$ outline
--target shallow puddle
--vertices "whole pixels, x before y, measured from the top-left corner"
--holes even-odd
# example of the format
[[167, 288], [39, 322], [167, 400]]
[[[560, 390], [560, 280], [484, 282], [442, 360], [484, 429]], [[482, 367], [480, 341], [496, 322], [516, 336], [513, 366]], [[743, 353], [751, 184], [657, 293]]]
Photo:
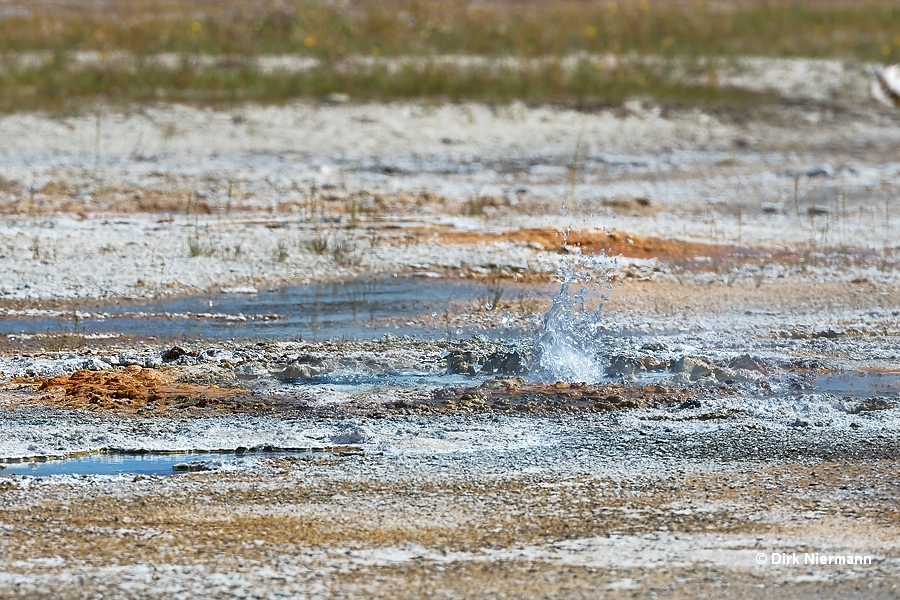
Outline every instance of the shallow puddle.
[[167, 475], [182, 473], [217, 470], [226, 462], [234, 463], [246, 457], [267, 458], [299, 457], [326, 454], [356, 454], [360, 452], [359, 448], [346, 446], [335, 448], [280, 449], [276, 448], [250, 449], [240, 449], [229, 451], [183, 451], [167, 452], [145, 451], [120, 451], [114, 450], [70, 456], [52, 457], [32, 457], [12, 462], [0, 462], [0, 475], [24, 475], [38, 477], [54, 475]]
[[860, 373], [855, 371], [838, 375], [819, 375], [812, 384], [818, 392], [832, 394], [838, 396], [865, 399], [896, 396], [900, 395], [900, 374], [894, 373], [885, 374], [881, 373]]
[[[410, 324], [406, 320], [424, 317], [439, 317], [454, 304], [487, 302], [496, 292], [496, 285], [431, 277], [401, 276], [381, 276], [340, 282], [288, 286], [274, 290], [255, 293], [220, 293], [124, 305], [108, 305], [79, 311], [79, 316], [22, 316], [0, 319], [0, 334], [13, 335], [62, 332], [85, 334], [103, 333], [165, 338], [238, 339], [276, 338], [293, 339], [374, 339], [387, 333], [411, 335], [424, 339], [439, 339], [448, 336], [447, 327]], [[549, 291], [518, 285], [501, 286], [504, 300], [525, 296], [549, 297]], [[453, 327], [453, 335], [468, 334], [475, 330]]]

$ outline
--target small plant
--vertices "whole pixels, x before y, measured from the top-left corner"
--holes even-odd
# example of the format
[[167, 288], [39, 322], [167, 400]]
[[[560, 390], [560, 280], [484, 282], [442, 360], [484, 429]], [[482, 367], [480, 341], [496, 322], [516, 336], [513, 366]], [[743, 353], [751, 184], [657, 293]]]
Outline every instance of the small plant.
[[202, 240], [198, 233], [196, 230], [191, 234], [189, 234], [187, 242], [190, 256], [193, 257], [199, 257], [203, 256], [207, 257], [215, 255], [216, 249], [215, 244]]
[[176, 124], [170, 122], [165, 124], [162, 128], [161, 135], [162, 139], [168, 141], [175, 137], [179, 134], [179, 130]]
[[287, 245], [283, 240], [279, 240], [274, 253], [274, 257], [276, 261], [280, 263], [286, 261], [289, 256], [289, 251]]
[[331, 248], [331, 253], [332, 257], [339, 266], [346, 267], [355, 267], [360, 265], [362, 261], [362, 255], [353, 241], [345, 239], [341, 239], [334, 243]]
[[752, 278], [754, 282], [756, 288], [760, 288], [763, 283], [765, 279], [765, 263], [761, 263], [752, 274]]
[[486, 311], [491, 311], [500, 306], [500, 302], [503, 295], [504, 290], [501, 283], [502, 279], [502, 270], [498, 268], [490, 282], [486, 288], [486, 295], [482, 300], [481, 305]]
[[723, 275], [723, 282], [729, 287], [733, 287], [734, 283], [740, 278], [741, 274], [741, 270], [737, 268], [733, 268]]
[[325, 253], [328, 251], [329, 245], [328, 237], [320, 232], [316, 232], [313, 236], [303, 241], [303, 247], [310, 251], [320, 255]]
[[517, 308], [519, 313], [526, 316], [537, 314], [543, 312], [543, 308], [538, 300], [531, 294], [523, 294], [518, 297], [517, 302]]
[[468, 200], [463, 204], [462, 213], [465, 216], [480, 216], [484, 215], [485, 209], [485, 202], [483, 198], [479, 197], [475, 197]]
[[350, 215], [348, 226], [351, 228], [355, 228], [358, 223], [358, 209], [355, 196], [353, 196], [350, 201], [349, 212], [349, 217]]
[[315, 183], [316, 182], [312, 182], [307, 196], [307, 205], [308, 217], [310, 221], [314, 221], [318, 204], [317, 187]]
[[67, 325], [62, 325], [59, 331], [52, 331], [48, 330], [45, 334], [41, 336], [41, 344], [44, 349], [51, 352], [57, 352], [84, 347], [85, 341], [84, 329], [77, 311], [72, 311], [72, 324], [71, 328]]
[[488, 289], [488, 297], [483, 305], [486, 310], [491, 311], [500, 306], [500, 302], [503, 294], [503, 288], [498, 285], [492, 286]]
[[95, 115], [95, 129], [94, 152], [94, 164], [95, 168], [99, 165], [100, 159], [101, 137], [101, 131], [102, 113], [98, 110]]
[[567, 200], [569, 205], [574, 205], [576, 198], [579, 163], [582, 141], [584, 133], [586, 119], [583, 118], [579, 130], [570, 164], [568, 165], [569, 177], [569, 188]]
[[33, 235], [30, 248], [34, 259], [40, 259], [41, 255], [40, 240], [38, 235]]

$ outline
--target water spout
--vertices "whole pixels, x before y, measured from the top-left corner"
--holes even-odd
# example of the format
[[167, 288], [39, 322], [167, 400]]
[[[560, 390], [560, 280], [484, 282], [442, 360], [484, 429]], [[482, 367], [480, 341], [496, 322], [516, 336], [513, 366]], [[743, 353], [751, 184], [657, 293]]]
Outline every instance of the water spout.
[[[587, 256], [577, 253], [558, 272], [560, 288], [543, 320], [542, 326], [535, 336], [533, 357], [529, 368], [530, 378], [536, 381], [549, 382], [559, 381], [596, 383], [604, 378], [605, 354], [597, 339], [597, 333], [602, 321], [602, 304], [606, 297], [603, 290], [610, 288], [608, 282], [610, 275], [617, 266], [617, 261], [604, 255]], [[576, 294], [571, 292], [573, 284], [580, 286]], [[588, 306], [595, 300], [599, 303], [595, 309]]]

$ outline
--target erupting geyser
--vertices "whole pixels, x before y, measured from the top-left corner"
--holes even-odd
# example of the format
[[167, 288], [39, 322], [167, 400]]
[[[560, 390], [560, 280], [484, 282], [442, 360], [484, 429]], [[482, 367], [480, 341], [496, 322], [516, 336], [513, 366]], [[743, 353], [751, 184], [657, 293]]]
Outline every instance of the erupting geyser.
[[[559, 381], [596, 383], [604, 378], [604, 354], [596, 335], [602, 321], [602, 304], [606, 297], [604, 291], [609, 289], [609, 276], [618, 266], [616, 260], [603, 254], [587, 256], [576, 252], [569, 262], [559, 269], [558, 274], [561, 287], [544, 318], [542, 326], [535, 336], [533, 359], [529, 369], [530, 378], [536, 381], [549, 382]], [[580, 286], [577, 292], [572, 292], [572, 284]], [[590, 306], [596, 300], [597, 307]]]

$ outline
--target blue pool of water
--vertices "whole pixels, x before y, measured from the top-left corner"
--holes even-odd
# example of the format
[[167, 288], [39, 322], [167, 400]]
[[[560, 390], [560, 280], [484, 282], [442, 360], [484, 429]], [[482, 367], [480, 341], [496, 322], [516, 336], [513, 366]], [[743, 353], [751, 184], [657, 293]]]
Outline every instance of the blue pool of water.
[[[408, 324], [406, 320], [424, 316], [439, 317], [455, 303], [477, 303], [493, 295], [492, 286], [478, 282], [406, 276], [380, 276], [339, 282], [289, 286], [253, 294], [209, 294], [147, 302], [81, 307], [84, 314], [105, 316], [80, 318], [14, 317], [0, 319], [0, 334], [29, 334], [49, 332], [63, 332], [84, 334], [109, 333], [163, 338], [240, 339], [276, 338], [287, 339], [376, 339], [387, 333], [416, 336], [421, 339], [440, 339], [448, 336], [448, 327]], [[549, 292], [533, 287], [508, 285], [501, 296], [506, 300], [527, 296], [547, 296]], [[473, 334], [474, 330], [453, 328], [451, 333], [455, 335]]]
[[283, 452], [274, 451], [239, 454], [232, 452], [190, 452], [168, 453], [109, 453], [85, 455], [68, 458], [37, 459], [20, 462], [1, 463], [0, 475], [14, 475], [39, 477], [54, 475], [169, 475], [187, 472], [210, 470], [218, 467], [223, 461], [234, 461], [246, 457], [306, 456], [314, 452]]

